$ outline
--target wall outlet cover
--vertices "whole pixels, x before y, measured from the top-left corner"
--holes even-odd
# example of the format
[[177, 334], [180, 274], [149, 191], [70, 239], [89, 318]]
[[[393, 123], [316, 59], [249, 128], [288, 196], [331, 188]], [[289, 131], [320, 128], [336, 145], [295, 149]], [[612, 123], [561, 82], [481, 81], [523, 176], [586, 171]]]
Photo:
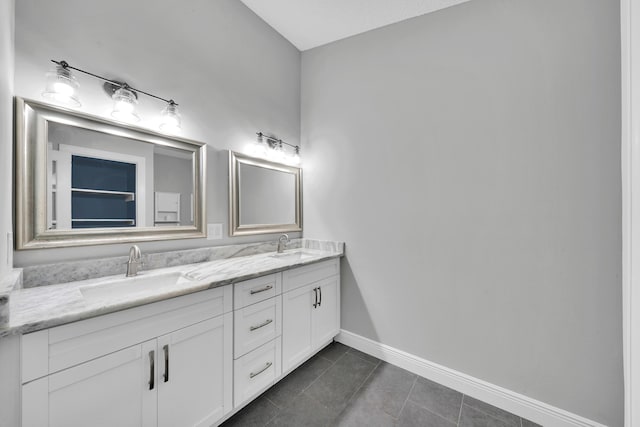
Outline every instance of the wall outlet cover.
[[214, 240], [221, 239], [223, 238], [222, 233], [223, 227], [222, 229], [222, 224], [217, 223], [215, 224], [208, 224], [207, 229], [207, 239], [210, 240]]

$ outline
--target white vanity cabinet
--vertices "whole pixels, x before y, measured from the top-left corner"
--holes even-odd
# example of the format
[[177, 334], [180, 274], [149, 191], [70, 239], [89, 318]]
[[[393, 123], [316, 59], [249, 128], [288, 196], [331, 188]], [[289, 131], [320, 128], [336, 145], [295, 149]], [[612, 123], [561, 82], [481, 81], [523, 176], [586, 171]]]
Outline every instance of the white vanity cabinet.
[[283, 296], [282, 369], [285, 374], [295, 368], [328, 343], [338, 334], [340, 326], [340, 275], [338, 258], [283, 272]]
[[21, 362], [22, 427], [113, 427], [205, 427], [218, 425], [325, 346], [338, 334], [340, 325], [340, 284], [339, 259], [335, 258], [228, 285], [136, 307], [22, 335], [20, 340]]
[[211, 426], [232, 409], [232, 286], [225, 286], [29, 334], [22, 336], [22, 427], [123, 426]]

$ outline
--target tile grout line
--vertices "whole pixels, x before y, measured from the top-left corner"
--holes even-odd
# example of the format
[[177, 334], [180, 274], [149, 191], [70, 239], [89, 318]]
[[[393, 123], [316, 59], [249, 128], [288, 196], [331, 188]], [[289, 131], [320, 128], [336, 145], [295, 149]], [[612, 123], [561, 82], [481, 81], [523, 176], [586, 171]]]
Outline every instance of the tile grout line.
[[[352, 347], [351, 346], [347, 352], [360, 359], [366, 362], [373, 364], [373, 362], [361, 356], [351, 351], [354, 350], [358, 351]], [[370, 356], [376, 359], [378, 361], [375, 363], [375, 367], [377, 367], [382, 361], [383, 360]], [[362, 353], [365, 354], [367, 353]]]
[[296, 397], [303, 393], [308, 389], [317, 381], [332, 367], [345, 355], [348, 351], [339, 357], [334, 361], [332, 361], [322, 356], [318, 356], [330, 362], [332, 363], [324, 370], [310, 383], [303, 389], [301, 391]]
[[400, 416], [405, 408], [406, 405], [409, 400], [409, 398], [414, 389], [418, 379], [418, 376], [414, 374], [415, 376], [413, 383], [401, 408], [399, 412], [398, 413], [398, 418], [399, 420]]
[[283, 410], [278, 410], [276, 414], [269, 419], [264, 425], [264, 427], [268, 426], [282, 411]]
[[[510, 422], [498, 416], [493, 415], [475, 406], [467, 404], [469, 407], [494, 420], [496, 420], [504, 424], [510, 425], [513, 426]], [[518, 417], [520, 425], [522, 425], [522, 417], [520, 417], [515, 414], [509, 412], [497, 407], [494, 407], [508, 414]], [[479, 402], [481, 402], [491, 406], [494, 406], [482, 401]]]
[[459, 427], [461, 416], [462, 410], [464, 403], [464, 399], [465, 395], [463, 393], [462, 396], [460, 408], [459, 413], [458, 420], [456, 424]]
[[[293, 398], [292, 400], [298, 397], [303, 394], [306, 390], [320, 378], [344, 356], [348, 351], [348, 350], [334, 361], [327, 358], [318, 354], [318, 357], [327, 361], [331, 363], [308, 385], [297, 394]], [[266, 396], [264, 397], [277, 408], [278, 412], [265, 423], [264, 426], [265, 427], [275, 419], [283, 410], [280, 406], [276, 404], [270, 399]], [[311, 358], [310, 358], [301, 365], [296, 368], [297, 369], [301, 367], [304, 363], [308, 362]], [[321, 402], [317, 402], [324, 406]]]
[[[334, 361], [331, 360], [319, 354], [316, 356], [331, 363], [308, 385], [297, 394], [294, 397], [294, 399], [298, 397], [304, 393], [307, 389], [321, 377], [333, 366], [337, 363], [337, 361], [341, 359], [344, 354], [348, 353], [348, 349], [346, 352], [339, 357]], [[279, 406], [266, 396], [264, 398], [274, 405], [278, 410], [276, 414], [267, 421], [264, 425], [265, 427], [277, 417], [284, 409]], [[306, 361], [303, 364], [309, 361], [311, 358]], [[303, 365], [299, 365], [297, 369]]]
[[[455, 426], [455, 422], [438, 413], [434, 412], [434, 410], [433, 409], [423, 405], [423, 404], [416, 402], [418, 401], [410, 400], [408, 397], [406, 401], [410, 401], [417, 406], [422, 409], [437, 417], [442, 419], [450, 424], [454, 424]], [[417, 384], [417, 380], [424, 377], [417, 375], [416, 382]], [[464, 397], [463, 393], [457, 392], [460, 394]], [[490, 418], [496, 419], [498, 419], [494, 417]], [[409, 397], [412, 394], [410, 392]], [[461, 403], [461, 409], [462, 407], [462, 401]], [[404, 405], [403, 407], [402, 411], [403, 409], [404, 411]], [[435, 383], [438, 384], [440, 383]], [[413, 386], [412, 389], [413, 391]], [[484, 414], [487, 415], [489, 414]], [[497, 420], [500, 421], [502, 420]]]
[[[378, 364], [374, 365], [374, 367], [364, 380], [360, 385], [354, 392], [347, 401], [345, 408], [344, 408], [337, 414], [336, 418], [340, 416], [347, 408], [348, 406], [362, 388], [363, 388], [367, 381], [373, 374], [376, 370], [380, 363], [380, 359], [378, 363]], [[360, 358], [360, 359], [364, 360], [365, 359]]]
[[[351, 354], [354, 356], [368, 364], [373, 365], [373, 369], [371, 371], [360, 385], [356, 390], [349, 398], [347, 405], [353, 398], [366, 382], [380, 364], [381, 360], [379, 358], [377, 363], [375, 364], [364, 359], [354, 354]], [[349, 350], [346, 351], [339, 357], [329, 366], [313, 381], [304, 389], [299, 393], [302, 394], [308, 389], [326, 373], [330, 369], [338, 363], [346, 354], [350, 353], [351, 348], [349, 346]], [[326, 408], [327, 406], [321, 402], [314, 398], [307, 396]], [[346, 407], [336, 415], [336, 418], [342, 414], [346, 408]], [[330, 360], [323, 357], [326, 360]]]
[[265, 399], [275, 406], [279, 411], [280, 409], [281, 411], [282, 407], [274, 402], [269, 398], [266, 396], [264, 396], [264, 400]]

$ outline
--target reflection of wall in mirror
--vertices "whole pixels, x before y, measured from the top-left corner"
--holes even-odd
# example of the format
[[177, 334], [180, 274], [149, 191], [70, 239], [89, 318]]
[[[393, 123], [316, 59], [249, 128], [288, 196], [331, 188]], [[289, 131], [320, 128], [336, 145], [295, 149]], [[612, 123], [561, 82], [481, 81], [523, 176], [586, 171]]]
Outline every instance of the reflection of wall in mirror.
[[155, 171], [155, 192], [176, 193], [180, 194], [180, 225], [193, 225], [193, 218], [192, 195], [193, 189], [192, 160], [163, 154], [155, 153], [154, 157]]
[[[126, 156], [145, 158], [145, 166], [144, 179], [146, 188], [153, 188], [154, 169], [153, 162], [153, 144], [137, 141], [99, 132], [49, 121], [48, 130], [50, 150], [58, 151], [60, 146], [76, 146], [85, 149], [116, 153]], [[153, 224], [153, 191], [145, 191], [144, 199], [144, 208], [138, 210], [144, 213], [144, 218], [138, 218], [136, 226], [148, 226]], [[70, 173], [70, 170], [56, 170], [57, 174]], [[48, 209], [50, 211], [53, 204], [49, 202]], [[48, 218], [53, 215], [48, 211]], [[50, 181], [52, 177], [50, 173], [48, 178]], [[64, 208], [59, 205], [58, 209]]]
[[246, 164], [239, 164], [239, 195], [240, 225], [269, 224], [295, 224], [295, 174]]

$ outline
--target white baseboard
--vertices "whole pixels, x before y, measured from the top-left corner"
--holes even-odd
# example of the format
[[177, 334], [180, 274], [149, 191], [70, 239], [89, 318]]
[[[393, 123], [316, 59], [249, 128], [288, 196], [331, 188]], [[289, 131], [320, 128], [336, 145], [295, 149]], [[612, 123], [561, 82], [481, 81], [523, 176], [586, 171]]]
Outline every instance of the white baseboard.
[[342, 329], [335, 341], [339, 342], [428, 379], [490, 404], [537, 423], [545, 427], [605, 427], [604, 425], [531, 398], [421, 358], [403, 351], [369, 339]]

